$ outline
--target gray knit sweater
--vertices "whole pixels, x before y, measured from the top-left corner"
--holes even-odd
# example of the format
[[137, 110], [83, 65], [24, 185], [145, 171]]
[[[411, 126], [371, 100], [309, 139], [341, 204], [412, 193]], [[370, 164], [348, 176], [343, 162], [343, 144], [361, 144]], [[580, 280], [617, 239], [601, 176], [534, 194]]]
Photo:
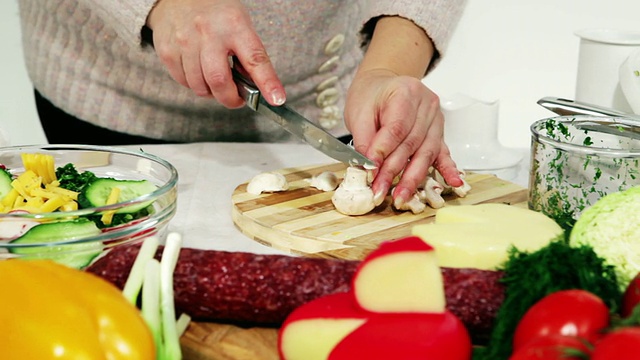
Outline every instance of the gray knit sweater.
[[[57, 106], [68, 113], [97, 125], [117, 131], [154, 138], [176, 141], [291, 141], [289, 135], [272, 122], [256, 115], [247, 109], [227, 110], [211, 99], [200, 98], [174, 81], [159, 60], [152, 47], [144, 44], [141, 33], [148, 14], [156, 0], [19, 0], [24, 52], [27, 70], [34, 87]], [[445, 52], [448, 39], [461, 14], [464, 0], [338, 0], [328, 1], [288, 0], [245, 0], [245, 4], [256, 28], [287, 91], [288, 104], [309, 118], [319, 122], [335, 136], [347, 134], [342, 119], [344, 96], [362, 55], [362, 36], [368, 22], [381, 15], [398, 15], [411, 19], [425, 30], [434, 42], [440, 57]]]

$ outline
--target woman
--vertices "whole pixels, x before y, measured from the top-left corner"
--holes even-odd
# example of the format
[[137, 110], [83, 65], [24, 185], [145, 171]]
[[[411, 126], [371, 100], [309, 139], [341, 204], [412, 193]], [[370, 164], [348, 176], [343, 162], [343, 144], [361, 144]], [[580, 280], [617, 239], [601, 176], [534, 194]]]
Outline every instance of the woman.
[[443, 118], [437, 96], [422, 84], [421, 79], [439, 60], [462, 11], [464, 0], [401, 1], [363, 0], [308, 1], [267, 0], [133, 0], [127, 1], [75, 0], [20, 0], [24, 51], [28, 72], [36, 90], [36, 98], [42, 125], [49, 142], [111, 144], [208, 141], [292, 141], [287, 132], [244, 107], [231, 76], [229, 58], [234, 55], [272, 105], [279, 105], [285, 102], [338, 137], [353, 135], [354, 147], [379, 165], [373, 187], [378, 195], [386, 194], [394, 177], [403, 173], [393, 197], [407, 201], [425, 177], [429, 166], [435, 166], [451, 186], [460, 186], [462, 182], [443, 139]]

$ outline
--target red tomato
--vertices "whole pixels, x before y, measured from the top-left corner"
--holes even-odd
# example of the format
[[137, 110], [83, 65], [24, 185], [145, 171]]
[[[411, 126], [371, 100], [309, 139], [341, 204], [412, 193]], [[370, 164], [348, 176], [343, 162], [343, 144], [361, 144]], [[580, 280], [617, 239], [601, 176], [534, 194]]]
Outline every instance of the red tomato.
[[631, 314], [634, 308], [640, 301], [640, 273], [634, 277], [634, 278], [629, 284], [626, 289], [623, 295], [622, 304], [621, 315], [626, 318]]
[[590, 358], [592, 360], [636, 360], [640, 359], [640, 327], [625, 327], [611, 332], [602, 337], [594, 349]]
[[587, 355], [591, 352], [584, 341], [572, 336], [551, 335], [534, 338], [525, 343], [516, 351], [512, 355], [508, 360], [556, 360], [560, 359], [567, 360], [579, 360], [585, 358], [579, 356], [580, 353]]
[[536, 337], [552, 335], [574, 336], [593, 343], [600, 337], [600, 332], [609, 325], [609, 310], [605, 303], [596, 295], [588, 291], [577, 289], [556, 291], [546, 296], [532, 306], [524, 315], [517, 326], [514, 334], [513, 349], [517, 350], [527, 342]]

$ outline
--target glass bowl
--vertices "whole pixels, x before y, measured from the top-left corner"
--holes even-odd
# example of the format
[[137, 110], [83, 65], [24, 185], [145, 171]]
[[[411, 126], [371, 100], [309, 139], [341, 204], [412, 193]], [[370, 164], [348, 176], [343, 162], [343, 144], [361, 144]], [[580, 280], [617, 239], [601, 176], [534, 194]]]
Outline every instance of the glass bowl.
[[[5, 193], [0, 199], [2, 210], [0, 214], [0, 259], [20, 258], [24, 259], [47, 258], [75, 268], [84, 268], [101, 255], [117, 246], [140, 242], [152, 235], [165, 236], [168, 222], [176, 213], [178, 172], [171, 163], [145, 152], [111, 147], [83, 145], [35, 145], [0, 148], [0, 164], [5, 167], [13, 180], [10, 186], [15, 186], [16, 178], [26, 172], [22, 156], [29, 154], [51, 155], [56, 170], [71, 163], [78, 173], [90, 172], [99, 178], [108, 178], [146, 183], [147, 192], [116, 196], [114, 200], [105, 202], [95, 206], [85, 208], [81, 205], [75, 210], [60, 210], [40, 212], [26, 206], [27, 210], [13, 210], [5, 206], [12, 201]], [[122, 187], [119, 183], [112, 187]], [[125, 194], [126, 190], [122, 190], [119, 194]]]
[[562, 225], [571, 225], [585, 209], [607, 194], [627, 189], [640, 183], [640, 120], [623, 117], [605, 117], [586, 115], [561, 116], [539, 120], [530, 127], [532, 135], [531, 144], [531, 161], [528, 204], [529, 208], [542, 212], [556, 220]]

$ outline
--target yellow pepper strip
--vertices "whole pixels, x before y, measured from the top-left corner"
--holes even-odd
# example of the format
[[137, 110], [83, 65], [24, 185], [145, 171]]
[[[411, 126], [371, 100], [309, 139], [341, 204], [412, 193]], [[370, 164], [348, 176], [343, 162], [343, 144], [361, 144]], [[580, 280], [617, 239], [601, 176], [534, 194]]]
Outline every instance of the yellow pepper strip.
[[[116, 204], [118, 201], [120, 196], [121, 190], [121, 189], [117, 187], [113, 187], [106, 201], [105, 205], [109, 205]], [[101, 220], [104, 225], [110, 225], [112, 221], [115, 212], [114, 210], [110, 210], [103, 213]]]
[[2, 334], [0, 338], [0, 346], [3, 360], [44, 359], [143, 359], [156, 360], [155, 347], [151, 333], [138, 309], [125, 298], [118, 288], [98, 276], [62, 265], [49, 260], [14, 260], [0, 261], [0, 277], [5, 296], [0, 297], [0, 326]]

